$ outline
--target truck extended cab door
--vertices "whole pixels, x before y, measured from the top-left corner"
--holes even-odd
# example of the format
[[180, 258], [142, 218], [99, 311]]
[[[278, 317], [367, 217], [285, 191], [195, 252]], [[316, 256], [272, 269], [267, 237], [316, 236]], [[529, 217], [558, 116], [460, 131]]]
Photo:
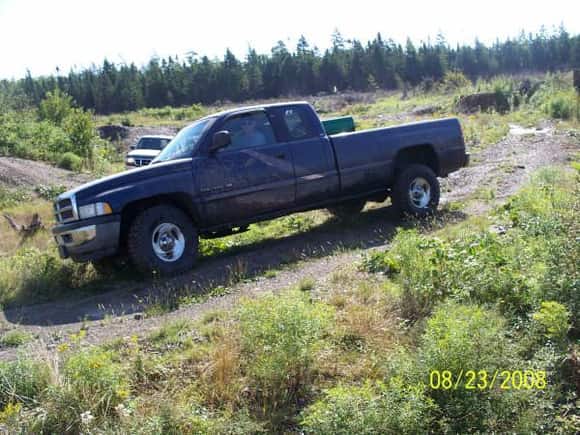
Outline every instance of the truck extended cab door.
[[314, 111], [304, 104], [273, 107], [268, 109], [274, 124], [281, 137], [288, 145], [293, 157], [296, 180], [296, 206], [308, 205], [331, 198], [339, 193], [340, 183], [331, 143], [322, 129], [321, 125]]
[[295, 200], [295, 183], [293, 161], [287, 144], [277, 142], [268, 116], [261, 110], [233, 116], [225, 120], [218, 130], [227, 130], [231, 133], [232, 144], [200, 160], [198, 169], [194, 171], [198, 180], [206, 222], [211, 225], [232, 223], [266, 213], [293, 207]]

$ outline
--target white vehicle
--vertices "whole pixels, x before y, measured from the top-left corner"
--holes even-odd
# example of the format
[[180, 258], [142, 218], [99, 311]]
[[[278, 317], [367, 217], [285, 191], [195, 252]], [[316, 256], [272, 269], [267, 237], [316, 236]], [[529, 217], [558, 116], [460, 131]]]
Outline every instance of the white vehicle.
[[127, 167], [138, 167], [148, 165], [173, 138], [172, 136], [160, 135], [145, 135], [140, 138], [137, 144], [131, 146], [131, 151], [127, 154], [125, 163]]

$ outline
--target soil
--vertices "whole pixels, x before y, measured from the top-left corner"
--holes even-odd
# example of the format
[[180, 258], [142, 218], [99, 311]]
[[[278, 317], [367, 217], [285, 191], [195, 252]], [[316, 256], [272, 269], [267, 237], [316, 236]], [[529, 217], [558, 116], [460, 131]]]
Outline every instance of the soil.
[[[397, 226], [401, 225], [392, 214], [390, 207], [369, 207], [350, 225], [339, 224], [331, 220], [310, 231], [281, 239], [268, 240], [202, 260], [192, 272], [175, 278], [153, 282], [120, 282], [96, 295], [79, 299], [8, 309], [1, 316], [5, 325], [34, 333], [38, 338], [24, 349], [0, 348], [0, 359], [12, 359], [21, 351], [30, 352], [51, 349], [61, 340], [82, 328], [87, 330], [86, 339], [87, 343], [99, 343], [133, 335], [143, 336], [167, 322], [178, 318], [195, 319], [210, 310], [234, 307], [242, 297], [250, 297], [266, 292], [276, 292], [294, 286], [307, 277], [315, 279], [317, 288], [328, 288], [330, 278], [335, 271], [352, 267], [364, 254], [373, 249], [383, 249], [389, 244]], [[563, 164], [571, 153], [579, 150], [579, 141], [575, 136], [555, 132], [551, 125], [541, 130], [530, 131], [514, 129], [504, 140], [483, 150], [471, 152], [471, 165], [442, 180], [442, 203], [460, 202], [465, 204], [461, 212], [440, 212], [437, 216], [440, 222], [457, 222], [471, 215], [483, 213], [513, 194], [529, 179], [531, 173], [542, 166]], [[150, 316], [142, 314], [148, 303], [172, 301], [178, 294], [187, 296], [206, 295], [202, 302], [191, 304], [162, 315]], [[226, 295], [209, 297], [208, 293], [218, 286], [228, 287]], [[477, 195], [483, 188], [494, 192], [491, 200], [479, 200]], [[233, 277], [242, 272], [245, 278], [242, 282], [230, 285]], [[279, 270], [273, 278], [265, 278], [263, 272], [270, 269]]]
[[60, 185], [70, 188], [91, 180], [91, 176], [87, 174], [82, 174], [58, 168], [46, 163], [11, 157], [0, 157], [0, 187], [32, 189], [39, 185], [45, 185], [49, 186]]

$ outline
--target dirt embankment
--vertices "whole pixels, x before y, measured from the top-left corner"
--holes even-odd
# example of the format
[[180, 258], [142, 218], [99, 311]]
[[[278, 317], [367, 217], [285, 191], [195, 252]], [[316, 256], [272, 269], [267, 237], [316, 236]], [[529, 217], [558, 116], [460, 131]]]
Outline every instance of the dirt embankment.
[[[388, 207], [367, 210], [355, 224], [346, 226], [330, 222], [308, 232], [281, 239], [260, 242], [235, 252], [206, 259], [188, 274], [158, 283], [120, 282], [116, 287], [96, 296], [74, 301], [67, 301], [10, 309], [3, 313], [4, 322], [15, 324], [21, 329], [37, 334], [39, 339], [29, 346], [53, 347], [56, 337], [62, 337], [83, 327], [88, 328], [86, 341], [96, 343], [134, 334], [143, 335], [169, 320], [180, 318], [195, 319], [208, 309], [234, 307], [241, 296], [251, 296], [267, 291], [275, 292], [296, 284], [305, 277], [315, 277], [319, 286], [331, 285], [329, 280], [333, 273], [341, 268], [350, 267], [358, 260], [362, 252], [387, 246], [396, 228], [396, 222]], [[552, 128], [522, 134], [516, 129], [502, 141], [480, 152], [472, 154], [472, 165], [455, 173], [442, 182], [443, 202], [462, 202], [467, 204], [461, 212], [442, 214], [443, 218], [451, 222], [464, 219], [470, 214], [479, 214], [511, 195], [528, 180], [531, 173], [540, 167], [565, 163], [571, 152], [579, 150], [578, 139], [565, 134], [556, 134]], [[191, 294], [203, 294], [219, 285], [228, 285], [228, 277], [242, 268], [245, 276], [254, 279], [233, 285], [226, 296], [213, 297], [204, 302], [184, 307], [163, 315], [149, 318], [134, 314], [143, 310], [145, 300], [168, 300], [177, 289], [186, 289]], [[285, 268], [270, 279], [262, 277], [263, 270], [280, 268], [284, 263], [292, 263], [293, 267]], [[493, 195], [486, 201], [478, 199], [477, 194], [481, 189], [493, 190]], [[0, 358], [12, 358], [17, 354], [15, 349], [0, 350]], [[344, 250], [345, 247], [359, 250]]]
[[54, 186], [60, 185], [69, 188], [82, 184], [91, 180], [91, 176], [87, 174], [82, 174], [58, 168], [43, 162], [29, 160], [12, 157], [0, 157], [0, 186], [7, 188], [18, 188], [33, 189], [39, 185]]

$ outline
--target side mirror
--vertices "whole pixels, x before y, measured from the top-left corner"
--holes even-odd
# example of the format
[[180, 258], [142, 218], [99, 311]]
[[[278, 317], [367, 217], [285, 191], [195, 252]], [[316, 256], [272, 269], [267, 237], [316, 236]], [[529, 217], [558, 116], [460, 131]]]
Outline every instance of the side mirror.
[[231, 136], [229, 131], [223, 130], [224, 131], [219, 131], [214, 134], [212, 142], [209, 148], [209, 152], [212, 153], [231, 144]]
[[134, 144], [132, 145], [130, 145], [130, 150], [135, 150], [136, 149], [136, 145]]

